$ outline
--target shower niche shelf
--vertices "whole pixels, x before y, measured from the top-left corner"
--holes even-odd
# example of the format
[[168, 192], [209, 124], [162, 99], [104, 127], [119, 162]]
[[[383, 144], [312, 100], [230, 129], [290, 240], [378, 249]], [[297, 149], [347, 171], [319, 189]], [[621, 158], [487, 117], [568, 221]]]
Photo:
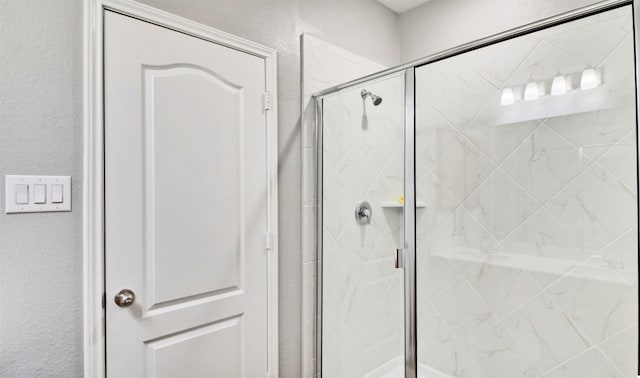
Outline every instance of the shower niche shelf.
[[[381, 203], [381, 207], [384, 208], [403, 208], [404, 204], [392, 201], [386, 201]], [[416, 208], [426, 208], [426, 203], [418, 201], [416, 203]]]

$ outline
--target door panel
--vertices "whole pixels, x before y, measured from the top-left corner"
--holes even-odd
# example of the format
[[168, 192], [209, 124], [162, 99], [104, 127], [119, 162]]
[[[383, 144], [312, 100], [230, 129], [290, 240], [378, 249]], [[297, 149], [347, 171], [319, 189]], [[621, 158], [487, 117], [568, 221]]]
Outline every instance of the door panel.
[[[244, 98], [242, 88], [221, 80], [213, 73], [194, 66], [169, 66], [165, 67], [144, 68], [145, 83], [143, 104], [146, 117], [143, 131], [145, 135], [146, 238], [147, 242], [146, 254], [148, 274], [147, 287], [150, 307], [159, 305], [197, 295], [214, 295], [232, 290], [240, 290], [241, 284], [244, 243], [241, 237], [242, 226], [240, 216], [245, 206], [243, 199], [242, 175], [244, 171], [241, 160], [243, 127], [242, 116]], [[161, 279], [170, 276], [177, 269], [191, 279], [173, 281]], [[200, 249], [229, 252], [224, 254], [200, 253]], [[176, 98], [189, 100], [176, 102]]]
[[[265, 72], [263, 59], [113, 12], [105, 13], [105, 150], [107, 341], [107, 368], [109, 376], [188, 377], [262, 377], [267, 371], [267, 258], [262, 241], [266, 230], [265, 114], [262, 109], [262, 95], [265, 91]], [[112, 297], [125, 287], [136, 293], [136, 299], [130, 307], [117, 307]]]
[[[242, 369], [242, 349], [239, 341], [242, 337], [242, 317], [234, 317], [186, 331], [145, 342], [146, 348], [147, 368], [151, 376], [172, 378], [177, 377], [201, 377], [212, 376], [231, 377], [238, 376]], [[180, 359], [188, 358], [188, 364], [184, 364]], [[216, 351], [216, 355], [213, 359], [212, 351]]]

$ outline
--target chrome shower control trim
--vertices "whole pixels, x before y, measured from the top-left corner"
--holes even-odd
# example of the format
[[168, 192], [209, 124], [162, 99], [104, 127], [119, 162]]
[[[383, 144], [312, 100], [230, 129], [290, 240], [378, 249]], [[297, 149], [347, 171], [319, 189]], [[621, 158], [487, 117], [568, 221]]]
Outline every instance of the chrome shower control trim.
[[358, 224], [363, 225], [370, 224], [371, 222], [372, 211], [371, 206], [366, 200], [362, 202], [357, 204], [355, 211], [355, 219]]

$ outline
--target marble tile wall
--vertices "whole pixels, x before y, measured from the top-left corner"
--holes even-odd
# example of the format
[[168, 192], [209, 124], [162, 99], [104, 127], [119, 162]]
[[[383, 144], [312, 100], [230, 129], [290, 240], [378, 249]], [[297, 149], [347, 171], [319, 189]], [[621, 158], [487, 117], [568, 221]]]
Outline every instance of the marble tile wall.
[[[403, 355], [404, 329], [404, 270], [394, 268], [395, 249], [403, 246], [402, 207], [385, 207], [384, 202], [398, 203], [398, 198], [404, 194], [404, 145], [403, 136], [404, 114], [404, 75], [397, 76], [338, 93], [324, 99], [323, 124], [323, 238], [322, 367], [323, 377], [363, 377]], [[354, 212], [356, 204], [366, 199], [372, 206], [371, 224], [361, 226], [355, 221]], [[363, 88], [384, 98], [380, 106], [373, 106], [371, 99], [362, 100], [360, 93]]]
[[[301, 38], [302, 60], [302, 147], [302, 240], [302, 278], [303, 282], [302, 315], [302, 358], [303, 378], [315, 377], [315, 354], [316, 341], [315, 337], [316, 307], [316, 253], [315, 249], [316, 217], [315, 179], [316, 175], [315, 124], [315, 104], [312, 94], [332, 86], [342, 83], [382, 70], [386, 67], [345, 50], [308, 34], [303, 34]], [[356, 202], [347, 206], [353, 211]], [[327, 244], [325, 248], [331, 248], [332, 244]], [[340, 335], [334, 331], [333, 335]], [[361, 109], [362, 103], [358, 103]]]
[[[632, 13], [629, 6], [522, 37], [417, 69], [417, 197], [428, 205], [418, 212], [418, 361], [451, 377], [513, 378], [518, 377], [635, 377], [637, 373], [638, 307], [637, 245], [636, 114]], [[599, 87], [580, 91], [580, 73], [587, 68], [594, 68], [601, 74]], [[549, 96], [552, 78], [560, 74], [567, 76], [572, 90], [563, 95]], [[537, 100], [521, 101], [523, 87], [533, 80], [546, 93]], [[501, 106], [501, 94], [504, 87], [514, 88], [516, 103]]]

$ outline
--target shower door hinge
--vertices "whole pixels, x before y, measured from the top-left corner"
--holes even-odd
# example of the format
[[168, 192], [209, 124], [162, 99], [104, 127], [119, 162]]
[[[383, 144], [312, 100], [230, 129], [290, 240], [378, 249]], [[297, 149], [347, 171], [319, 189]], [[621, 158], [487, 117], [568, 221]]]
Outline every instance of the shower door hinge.
[[272, 235], [270, 232], [266, 232], [264, 236], [264, 248], [266, 252], [270, 252], [272, 249], [273, 240], [272, 239]]
[[106, 309], [106, 294], [107, 293], [103, 292], [102, 297], [102, 308], [103, 310]]
[[263, 110], [266, 111], [271, 109], [271, 96], [270, 92], [265, 92], [263, 95]]

